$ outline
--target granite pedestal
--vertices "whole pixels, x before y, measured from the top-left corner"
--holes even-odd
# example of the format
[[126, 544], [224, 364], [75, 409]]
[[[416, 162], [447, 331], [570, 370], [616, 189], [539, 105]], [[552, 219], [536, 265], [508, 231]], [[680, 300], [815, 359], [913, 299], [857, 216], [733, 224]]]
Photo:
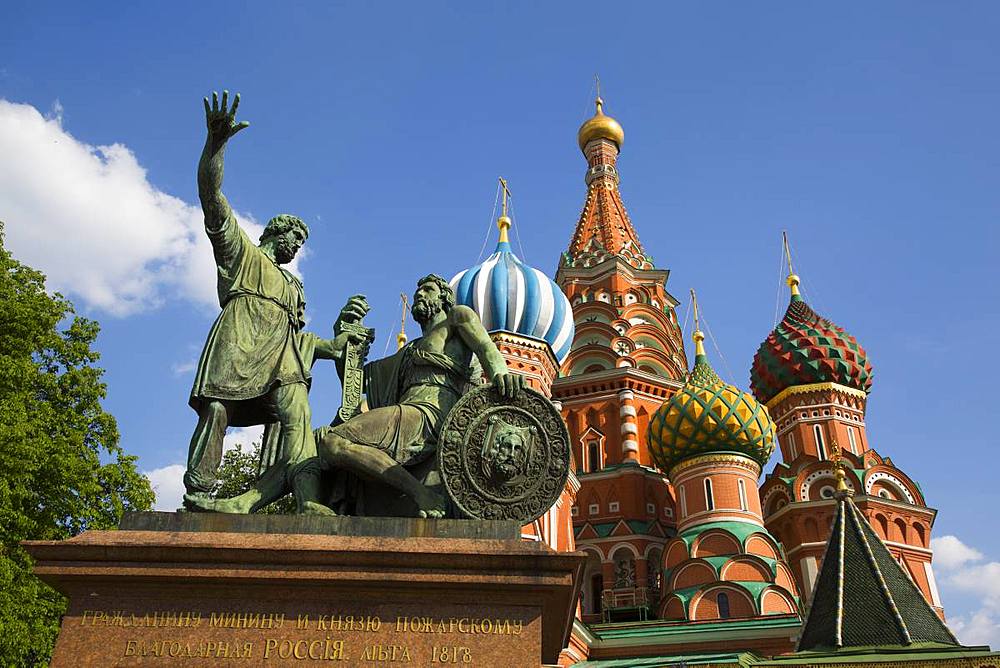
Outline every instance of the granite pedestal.
[[66, 541], [32, 541], [24, 544], [36, 560], [36, 573], [70, 599], [53, 657], [52, 666], [272, 666], [330, 663], [337, 665], [453, 665], [499, 667], [554, 664], [567, 641], [575, 612], [584, 560], [582, 553], [558, 553], [539, 543], [522, 540], [516, 523], [382, 518], [255, 516], [173, 513], [127, 514], [119, 531], [89, 531]]

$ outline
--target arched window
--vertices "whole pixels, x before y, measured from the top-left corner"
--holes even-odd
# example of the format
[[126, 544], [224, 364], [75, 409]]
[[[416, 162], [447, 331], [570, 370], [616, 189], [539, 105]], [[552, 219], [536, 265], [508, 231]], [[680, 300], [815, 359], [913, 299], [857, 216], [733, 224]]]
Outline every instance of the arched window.
[[711, 479], [707, 477], [704, 482], [705, 484], [705, 488], [706, 510], [714, 510], [714, 500]]
[[789, 450], [790, 460], [794, 460], [797, 455], [795, 437], [794, 431], [789, 431], [787, 435], [788, 448]]
[[590, 440], [587, 444], [587, 464], [588, 472], [592, 472], [601, 471], [602, 465], [600, 454], [600, 444], [598, 440]]
[[858, 454], [858, 450], [856, 440], [855, 431], [854, 427], [849, 426], [847, 429], [849, 443], [849, 447], [852, 453]]
[[816, 446], [819, 459], [826, 459], [825, 447], [821, 425], [818, 424], [813, 427]]
[[744, 481], [743, 479], [738, 479], [737, 483], [738, 485], [738, 492], [739, 496], [740, 508], [743, 512], [748, 510], [748, 505], [747, 498]]
[[731, 613], [728, 595], [724, 592], [717, 595], [717, 603], [719, 618], [722, 619], [728, 619]]
[[687, 505], [686, 500], [685, 489], [683, 485], [682, 485], [677, 488], [679, 502], [680, 506], [680, 512], [681, 520], [687, 516]]

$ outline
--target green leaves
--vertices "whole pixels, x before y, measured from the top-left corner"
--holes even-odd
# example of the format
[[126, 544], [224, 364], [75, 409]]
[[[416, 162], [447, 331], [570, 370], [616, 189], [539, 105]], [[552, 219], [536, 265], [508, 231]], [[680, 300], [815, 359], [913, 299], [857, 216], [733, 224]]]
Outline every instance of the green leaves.
[[0, 665], [46, 665], [65, 606], [64, 598], [32, 576], [30, 560], [19, 544], [24, 539], [65, 539], [89, 528], [115, 528], [124, 510], [149, 510], [154, 498], [148, 480], [137, 471], [135, 458], [122, 452], [116, 422], [100, 405], [106, 394], [98, 353], [91, 348], [100, 330], [97, 322], [76, 316], [71, 303], [60, 294], [46, 294], [43, 274], [15, 260], [3, 246], [3, 227], [0, 223], [0, 445], [0, 566]]
[[[235, 447], [225, 452], [218, 472], [218, 484], [211, 494], [216, 498], [229, 498], [246, 492], [257, 479], [258, 464], [260, 459], [261, 442], [253, 442], [246, 451], [241, 443], [237, 443]], [[295, 512], [296, 508], [294, 498], [288, 495], [256, 512], [263, 514], [290, 514]]]

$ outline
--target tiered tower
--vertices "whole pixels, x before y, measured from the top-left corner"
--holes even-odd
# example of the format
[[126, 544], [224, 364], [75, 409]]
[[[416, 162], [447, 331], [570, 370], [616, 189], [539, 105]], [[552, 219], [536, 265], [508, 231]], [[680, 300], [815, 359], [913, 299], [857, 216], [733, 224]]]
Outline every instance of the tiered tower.
[[665, 474], [655, 469], [645, 439], [650, 415], [681, 386], [687, 364], [674, 309], [678, 302], [665, 290], [669, 271], [657, 267], [643, 249], [622, 201], [617, 159], [625, 134], [620, 124], [603, 112], [603, 101], [598, 96], [595, 115], [582, 125], [578, 134], [579, 147], [587, 159], [587, 197], [567, 251], [563, 254], [555, 279], [570, 300], [576, 331], [568, 357], [561, 363], [562, 376], [553, 383], [553, 398], [561, 402], [571, 437], [581, 489], [573, 512], [578, 547], [590, 553], [584, 584], [584, 620], [599, 620], [611, 605], [621, 615], [642, 618], [654, 612], [662, 547], [674, 531], [673, 502]]
[[842, 328], [820, 316], [803, 299], [799, 289], [800, 279], [793, 271], [789, 254], [790, 303], [782, 320], [761, 345], [754, 358], [751, 373], [751, 389], [759, 401], [765, 404], [777, 426], [782, 459], [760, 489], [766, 527], [783, 542], [801, 591], [808, 595], [812, 591], [836, 510], [834, 456], [839, 450], [848, 464], [846, 483], [854, 495], [854, 502], [936, 611], [944, 616], [931, 567], [930, 532], [937, 511], [927, 507], [921, 489], [888, 458], [883, 458], [870, 446], [865, 427], [867, 397], [872, 385], [872, 367], [862, 346]]
[[[698, 323], [697, 303], [692, 292], [695, 320], [696, 363], [684, 387], [655, 413], [649, 427], [650, 452], [661, 469], [669, 472], [677, 500], [677, 536], [667, 544], [664, 555], [662, 594], [658, 616], [671, 621], [754, 620], [784, 616], [792, 626], [798, 623], [799, 600], [791, 571], [785, 562], [780, 545], [764, 526], [759, 498], [755, 493], [762, 466], [773, 452], [775, 428], [765, 408], [750, 395], [721, 381], [707, 360]], [[767, 644], [753, 649], [789, 650], [787, 629]]]

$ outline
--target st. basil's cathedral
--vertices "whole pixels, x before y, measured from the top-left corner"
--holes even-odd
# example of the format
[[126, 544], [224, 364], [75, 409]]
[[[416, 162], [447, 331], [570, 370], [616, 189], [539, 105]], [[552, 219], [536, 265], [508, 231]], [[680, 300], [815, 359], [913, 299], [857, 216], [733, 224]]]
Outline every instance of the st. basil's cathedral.
[[[656, 265], [642, 244], [623, 202], [617, 163], [625, 132], [597, 98], [595, 115], [580, 126], [577, 139], [586, 161], [586, 201], [553, 278], [519, 260], [510, 243], [506, 205], [498, 220], [499, 242], [492, 256], [452, 278], [458, 301], [476, 309], [508, 364], [560, 407], [573, 447], [570, 477], [559, 501], [547, 514], [522, 530], [524, 539], [542, 541], [558, 551], [582, 551], [587, 555], [576, 622], [559, 665], [602, 666], [1000, 666], [1000, 656], [983, 647], [962, 647], [948, 628], [934, 577], [930, 539], [936, 513], [914, 480], [870, 444], [865, 427], [867, 397], [872, 388], [873, 368], [859, 340], [806, 304], [788, 254], [789, 304], [782, 320], [764, 338], [750, 365], [749, 392], [723, 382], [714, 370], [703, 343], [693, 291], [695, 361], [689, 363], [676, 310], [680, 302], [668, 290], [669, 269]], [[770, 472], [763, 470], [777, 446], [781, 459]]]

